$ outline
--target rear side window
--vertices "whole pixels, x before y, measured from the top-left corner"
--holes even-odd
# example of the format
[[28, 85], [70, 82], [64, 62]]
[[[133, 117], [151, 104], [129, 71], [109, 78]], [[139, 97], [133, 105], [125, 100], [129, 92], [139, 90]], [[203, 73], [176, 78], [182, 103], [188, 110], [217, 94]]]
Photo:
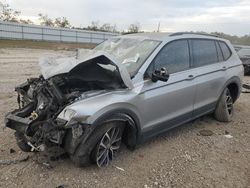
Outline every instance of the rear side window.
[[188, 41], [186, 40], [177, 40], [172, 42], [171, 42], [162, 48], [162, 49], [159, 53], [154, 60], [154, 66], [156, 67], [154, 68], [159, 70], [160, 68], [165, 67], [168, 71], [169, 73], [173, 73], [183, 71], [189, 68], [189, 52]]
[[218, 55], [218, 58], [219, 62], [225, 61], [224, 60], [221, 48], [220, 47], [218, 42], [216, 42], [216, 47]]
[[225, 42], [219, 42], [221, 48], [224, 58], [224, 60], [226, 60], [231, 56], [231, 52], [229, 48], [226, 44]]
[[197, 67], [206, 65], [218, 62], [218, 57], [216, 48], [215, 41], [211, 40], [197, 39], [192, 39], [191, 42], [191, 46], [193, 57], [193, 67]]

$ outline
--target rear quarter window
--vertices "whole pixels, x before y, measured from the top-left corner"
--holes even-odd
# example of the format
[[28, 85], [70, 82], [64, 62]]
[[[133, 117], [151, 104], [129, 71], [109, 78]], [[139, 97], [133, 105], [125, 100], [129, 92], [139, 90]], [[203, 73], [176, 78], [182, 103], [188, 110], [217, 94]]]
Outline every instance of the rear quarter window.
[[218, 55], [218, 59], [220, 63], [221, 62], [225, 60], [224, 59], [221, 48], [219, 45], [219, 44], [216, 40], [216, 47]]
[[214, 40], [200, 39], [192, 39], [191, 42], [191, 46], [193, 58], [193, 67], [198, 67], [214, 63], [218, 62], [218, 56], [216, 47], [215, 42]]
[[225, 60], [229, 59], [232, 53], [231, 51], [225, 42], [221, 42], [220, 40], [219, 44], [221, 48], [224, 58], [224, 60]]

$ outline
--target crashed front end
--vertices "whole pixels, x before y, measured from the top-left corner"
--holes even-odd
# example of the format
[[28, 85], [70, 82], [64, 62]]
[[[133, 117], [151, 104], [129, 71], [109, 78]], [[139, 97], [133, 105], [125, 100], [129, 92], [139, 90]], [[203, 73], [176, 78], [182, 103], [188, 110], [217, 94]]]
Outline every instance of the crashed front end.
[[[69, 126], [69, 121], [60, 118], [61, 113], [70, 117], [74, 115], [73, 112], [64, 110], [68, 106], [76, 102], [99, 94], [105, 92], [119, 88], [123, 88], [127, 87], [123, 80], [129, 73], [121, 75], [120, 72], [124, 72], [120, 68], [113, 64], [111, 59], [104, 55], [99, 54], [80, 61], [72, 61], [72, 59], [67, 59], [56, 61], [47, 60], [42, 62], [46, 64], [45, 69], [42, 68], [42, 75], [38, 78], [30, 78], [24, 83], [16, 87], [18, 108], [6, 115], [6, 127], [16, 130], [15, 134], [18, 146], [24, 151], [43, 151], [48, 154], [59, 155], [69, 150], [74, 153], [74, 149], [69, 147], [76, 147], [78, 143], [74, 143], [73, 139], [82, 137], [87, 131], [84, 132], [88, 125], [83, 125], [82, 122], [75, 122]], [[110, 65], [114, 67], [118, 69], [110, 69]]]
[[18, 144], [22, 150], [27, 151], [44, 151], [46, 147], [57, 147], [62, 145], [63, 138], [65, 134], [65, 130], [62, 126], [66, 123], [56, 118], [61, 111], [67, 104], [72, 102], [75, 98], [79, 96], [79, 93], [76, 92], [71, 94], [64, 95], [60, 90], [53, 80], [45, 80], [42, 76], [39, 78], [33, 78], [29, 79], [24, 83], [16, 87], [15, 90], [18, 93], [17, 100], [19, 108], [7, 114], [6, 119], [6, 126], [17, 131], [15, 133], [17, 140]]

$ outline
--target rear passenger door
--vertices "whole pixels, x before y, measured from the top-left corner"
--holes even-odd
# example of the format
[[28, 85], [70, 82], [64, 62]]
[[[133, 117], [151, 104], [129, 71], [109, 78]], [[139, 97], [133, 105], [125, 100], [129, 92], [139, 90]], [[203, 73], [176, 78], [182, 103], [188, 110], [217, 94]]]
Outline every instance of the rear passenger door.
[[195, 80], [197, 87], [196, 91], [196, 95], [194, 105], [194, 112], [193, 116], [196, 117], [205, 114], [214, 110], [216, 106], [217, 101], [221, 91], [226, 81], [226, 65], [224, 61], [224, 58], [221, 47], [218, 41], [214, 40], [204, 39], [190, 39], [190, 43], [192, 56], [192, 68], [196, 71], [195, 76]]

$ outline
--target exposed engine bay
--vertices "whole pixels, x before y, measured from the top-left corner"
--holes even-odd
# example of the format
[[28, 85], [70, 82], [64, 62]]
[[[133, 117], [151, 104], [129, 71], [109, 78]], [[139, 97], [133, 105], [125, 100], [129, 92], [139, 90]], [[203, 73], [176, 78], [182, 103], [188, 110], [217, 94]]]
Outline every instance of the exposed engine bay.
[[125, 87], [118, 70], [114, 68], [110, 69], [109, 59], [108, 59], [103, 56], [100, 56], [90, 61], [80, 64], [72, 68], [69, 72], [56, 75], [47, 79], [46, 80], [42, 74], [39, 78], [30, 78], [24, 83], [16, 87], [18, 108], [6, 115], [6, 126], [17, 131], [15, 134], [17, 141], [20, 148], [25, 151], [46, 151], [52, 148], [56, 148], [57, 152], [63, 152], [63, 147], [64, 137], [67, 130], [64, 126], [66, 122], [56, 118], [62, 110], [67, 106], [75, 102], [88, 97], [87, 93], [99, 91], [106, 91], [115, 89]]

